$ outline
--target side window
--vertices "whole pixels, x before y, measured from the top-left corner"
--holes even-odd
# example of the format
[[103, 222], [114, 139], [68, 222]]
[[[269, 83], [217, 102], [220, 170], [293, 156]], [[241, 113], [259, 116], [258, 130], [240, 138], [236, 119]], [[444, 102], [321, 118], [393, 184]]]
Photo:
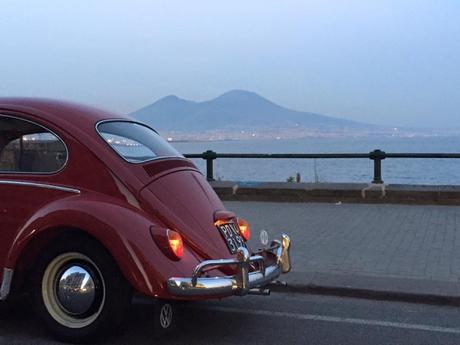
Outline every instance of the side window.
[[51, 132], [40, 126], [34, 123], [16, 118], [3, 115], [0, 115], [0, 173], [16, 172], [23, 173], [51, 173], [59, 171], [65, 165], [67, 158], [67, 151], [63, 142]]

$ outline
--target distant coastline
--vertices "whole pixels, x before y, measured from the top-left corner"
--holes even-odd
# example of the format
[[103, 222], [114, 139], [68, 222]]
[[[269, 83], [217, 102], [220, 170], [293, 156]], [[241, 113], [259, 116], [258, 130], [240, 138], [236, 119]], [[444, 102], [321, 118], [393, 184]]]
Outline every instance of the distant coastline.
[[275, 140], [292, 140], [314, 138], [319, 138], [342, 139], [350, 138], [354, 139], [359, 138], [427, 138], [450, 137], [460, 137], [460, 132], [456, 131], [434, 131], [430, 132], [418, 131], [412, 131], [402, 130], [404, 131], [382, 132], [378, 133], [374, 132], [318, 132], [272, 131], [249, 131], [242, 133], [239, 131], [220, 131], [187, 133], [181, 132], [159, 132], [169, 142], [209, 142], [242, 141]]

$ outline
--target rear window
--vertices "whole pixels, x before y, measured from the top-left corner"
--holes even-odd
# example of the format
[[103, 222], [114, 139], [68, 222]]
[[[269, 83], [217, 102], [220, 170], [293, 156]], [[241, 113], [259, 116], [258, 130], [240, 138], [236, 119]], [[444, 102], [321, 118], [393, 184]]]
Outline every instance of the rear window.
[[111, 121], [98, 124], [97, 129], [100, 134], [107, 143], [122, 157], [129, 162], [134, 163], [141, 163], [158, 158], [171, 157], [183, 157], [181, 154], [152, 129], [144, 125], [138, 123], [126, 121]]

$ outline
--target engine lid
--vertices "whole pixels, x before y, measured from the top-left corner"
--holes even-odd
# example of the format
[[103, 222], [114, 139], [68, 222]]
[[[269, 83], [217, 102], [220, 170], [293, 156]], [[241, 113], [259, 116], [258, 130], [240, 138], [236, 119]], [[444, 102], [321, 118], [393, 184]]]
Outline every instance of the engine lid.
[[167, 226], [179, 232], [183, 237], [185, 242], [201, 256], [205, 259], [215, 259], [232, 257], [225, 241], [215, 224], [217, 220], [232, 222], [236, 222], [234, 214], [227, 211], [217, 195], [201, 173], [191, 170], [181, 170], [163, 176], [153, 181], [141, 191], [141, 197], [154, 214]]

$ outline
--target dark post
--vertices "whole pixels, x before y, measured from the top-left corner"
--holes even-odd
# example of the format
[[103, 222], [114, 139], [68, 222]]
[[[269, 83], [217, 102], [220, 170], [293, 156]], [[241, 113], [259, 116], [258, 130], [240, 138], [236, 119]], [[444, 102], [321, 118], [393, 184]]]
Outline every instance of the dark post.
[[379, 184], [383, 184], [382, 176], [381, 163], [386, 157], [386, 153], [385, 152], [378, 149], [374, 150], [369, 153], [369, 158], [374, 161], [374, 177], [372, 183]]
[[206, 150], [208, 151], [203, 152], [202, 157], [205, 161], [206, 159], [207, 178], [208, 181], [212, 181], [214, 180], [213, 175], [213, 159], [214, 161], [217, 157], [217, 153], [211, 150]]

